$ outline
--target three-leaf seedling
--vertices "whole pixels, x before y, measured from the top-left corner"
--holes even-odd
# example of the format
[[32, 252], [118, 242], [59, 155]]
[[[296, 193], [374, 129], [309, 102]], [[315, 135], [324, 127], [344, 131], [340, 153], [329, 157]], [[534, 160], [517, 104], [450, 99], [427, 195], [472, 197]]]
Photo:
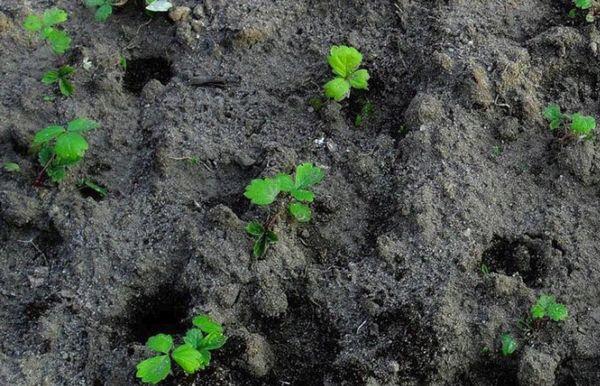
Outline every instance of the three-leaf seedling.
[[67, 168], [78, 163], [83, 157], [88, 147], [88, 143], [82, 134], [88, 131], [98, 128], [99, 124], [92, 120], [84, 118], [78, 118], [68, 123], [66, 128], [62, 126], [55, 125], [44, 128], [36, 133], [33, 140], [32, 149], [38, 153], [38, 159], [43, 168], [38, 179], [38, 184], [44, 172], [49, 176], [52, 181], [58, 182], [65, 178]]
[[39, 33], [39, 36], [47, 41], [50, 45], [53, 51], [58, 54], [64, 54], [69, 48], [71, 43], [71, 39], [65, 31], [57, 28], [58, 25], [65, 22], [68, 18], [67, 12], [61, 9], [55, 8], [51, 8], [38, 15], [34, 14], [27, 16], [24, 21], [23, 26], [27, 31]]
[[573, 5], [574, 3], [575, 8], [571, 9], [568, 16], [575, 18], [577, 14], [577, 8], [582, 10], [587, 11], [586, 16], [586, 21], [590, 22], [594, 22], [597, 9], [595, 9], [594, 4], [593, 0], [573, 0]]
[[359, 69], [363, 58], [361, 53], [354, 48], [342, 45], [343, 46], [335, 46], [331, 47], [328, 61], [336, 77], [328, 82], [324, 86], [324, 92], [327, 97], [339, 102], [348, 97], [349, 97], [351, 88], [363, 90], [368, 88], [369, 72], [365, 69]]
[[192, 322], [195, 327], [188, 330], [183, 339], [184, 343], [174, 348], [173, 336], [165, 334], [159, 334], [149, 338], [146, 345], [149, 349], [159, 354], [140, 362], [136, 367], [136, 376], [146, 383], [157, 384], [166, 378], [171, 372], [171, 359], [177, 363], [186, 374], [193, 374], [209, 366], [211, 359], [211, 351], [221, 348], [226, 343], [227, 338], [223, 333], [223, 327], [206, 314], [194, 317]]
[[[590, 116], [585, 116], [579, 113], [571, 114], [563, 114], [559, 106], [554, 104], [551, 104], [543, 112], [544, 117], [549, 121], [549, 126], [551, 131], [555, 132], [558, 130], [562, 130], [566, 137], [573, 136], [579, 139], [590, 139], [596, 126], [596, 121], [594, 117]], [[568, 121], [569, 125], [565, 125]]]
[[75, 71], [73, 67], [66, 65], [57, 69], [46, 72], [43, 76], [41, 81], [47, 85], [51, 85], [57, 83], [61, 94], [68, 97], [72, 95], [74, 91], [74, 87], [69, 78]]
[[263, 225], [256, 221], [249, 223], [246, 227], [246, 232], [255, 239], [253, 254], [257, 258], [263, 256], [269, 244], [277, 243], [277, 237], [271, 229], [280, 213], [286, 205], [290, 214], [299, 222], [309, 222], [313, 214], [308, 204], [313, 202], [316, 195], [309, 189], [321, 182], [324, 177], [324, 171], [310, 163], [304, 163], [297, 166], [294, 178], [290, 174], [280, 173], [272, 178], [255, 179], [246, 187], [244, 195], [254, 204], [261, 206], [267, 206], [275, 202], [282, 192], [285, 199], [281, 202], [280, 208]]

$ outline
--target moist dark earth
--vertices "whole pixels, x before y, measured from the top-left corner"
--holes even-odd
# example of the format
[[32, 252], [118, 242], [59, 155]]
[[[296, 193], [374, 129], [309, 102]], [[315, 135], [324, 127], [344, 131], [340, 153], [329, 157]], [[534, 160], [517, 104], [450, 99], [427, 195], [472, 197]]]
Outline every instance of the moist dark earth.
[[[135, 0], [116, 10], [106, 24], [94, 21], [92, 12], [77, 1], [0, 1], [0, 162], [18, 162], [21, 173], [0, 172], [0, 385], [135, 385], [135, 364], [152, 354], [143, 346], [149, 336], [163, 331], [181, 339], [193, 316], [207, 312], [223, 324], [230, 341], [215, 354], [209, 369], [188, 377], [176, 369], [166, 385], [600, 385], [600, 142], [564, 140], [552, 134], [542, 116], [543, 107], [555, 102], [565, 110], [599, 117], [599, 30], [582, 15], [569, 19], [570, 1], [397, 0], [238, 0], [175, 1], [191, 13], [148, 16]], [[242, 193], [251, 179], [290, 171], [300, 162], [312, 162], [326, 170], [326, 179], [317, 187], [313, 221], [305, 225], [282, 220], [274, 227], [281, 240], [261, 260], [250, 257], [252, 242], [243, 229], [248, 220], [268, 218], [269, 211], [251, 205]], [[41, 169], [29, 148], [34, 133], [47, 125], [65, 123], [78, 116], [98, 120], [103, 127], [86, 135], [91, 145], [83, 161], [59, 184], [33, 185]], [[333, 44], [350, 44], [361, 51], [371, 75], [369, 91], [353, 92], [348, 101], [317, 103], [323, 85], [332, 75], [325, 58]], [[21, 28], [24, 16], [56, 5], [71, 15], [65, 27], [73, 39], [72, 49], [60, 58]], [[537, 296], [549, 293], [568, 306], [569, 318], [561, 323], [546, 321], [524, 330], [521, 326]], [[75, 96], [65, 99], [39, 81], [45, 71], [66, 63], [75, 67]], [[507, 332], [518, 340], [518, 349], [510, 358], [500, 355], [500, 334]], [[79, 179], [89, 178], [109, 189], [105, 199], [77, 187]], [[374, 105], [374, 114], [357, 127], [354, 120], [367, 100]]]

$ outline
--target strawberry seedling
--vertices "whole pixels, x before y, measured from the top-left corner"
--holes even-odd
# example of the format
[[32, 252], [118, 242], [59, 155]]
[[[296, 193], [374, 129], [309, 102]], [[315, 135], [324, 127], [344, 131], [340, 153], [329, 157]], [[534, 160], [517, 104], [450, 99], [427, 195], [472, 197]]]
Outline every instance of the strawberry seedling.
[[596, 121], [594, 117], [590, 116], [585, 116], [579, 113], [571, 114], [571, 115], [562, 113], [559, 105], [551, 104], [544, 110], [543, 115], [549, 122], [550, 131], [555, 132], [561, 131], [563, 135], [563, 138], [574, 138], [586, 140], [591, 139], [596, 126]]
[[572, 0], [575, 7], [571, 9], [568, 16], [573, 18], [577, 16], [578, 9], [582, 10], [586, 12], [586, 21], [591, 23], [594, 22], [597, 11], [598, 5], [595, 5], [593, 0]]
[[509, 356], [513, 354], [516, 350], [518, 346], [516, 340], [510, 335], [511, 334], [505, 333], [501, 335], [501, 352], [503, 356]]
[[156, 384], [167, 378], [171, 372], [171, 360], [175, 361], [186, 374], [193, 374], [209, 366], [211, 359], [211, 351], [221, 348], [226, 343], [227, 338], [223, 333], [223, 327], [207, 315], [200, 315], [193, 319], [194, 328], [189, 329], [183, 339], [183, 343], [175, 348], [172, 335], [160, 334], [150, 337], [145, 345], [158, 354], [139, 363], [136, 367], [136, 375], [144, 383]]
[[113, 11], [113, 7], [115, 4], [115, 0], [85, 0], [84, 2], [86, 6], [95, 10], [95, 14], [94, 15], [96, 20], [100, 22], [105, 22], [112, 13]]
[[65, 31], [57, 28], [58, 25], [65, 22], [68, 18], [67, 12], [61, 9], [55, 8], [44, 11], [41, 15], [34, 14], [27, 16], [24, 21], [23, 26], [27, 31], [38, 33], [41, 38], [46, 40], [56, 54], [64, 54], [69, 48], [71, 43], [71, 39]]
[[253, 255], [258, 258], [264, 255], [269, 245], [275, 243], [278, 239], [272, 228], [286, 206], [290, 214], [299, 222], [309, 222], [312, 216], [312, 212], [308, 204], [313, 202], [315, 196], [310, 188], [321, 182], [324, 177], [324, 171], [310, 163], [304, 163], [297, 166], [294, 178], [290, 175], [281, 172], [272, 178], [255, 179], [246, 187], [244, 196], [250, 200], [254, 205], [267, 206], [274, 203], [278, 198], [282, 197], [279, 207], [264, 224], [254, 221], [245, 226], [247, 233], [254, 238]]
[[567, 307], [563, 304], [557, 303], [554, 296], [541, 294], [537, 301], [532, 307], [530, 311], [532, 316], [533, 320], [538, 320], [543, 319], [546, 317], [554, 321], [563, 321], [567, 319], [568, 315], [568, 311]]
[[363, 58], [361, 53], [355, 48], [341, 45], [343, 46], [335, 46], [331, 47], [328, 61], [336, 77], [328, 82], [324, 86], [324, 92], [327, 97], [339, 102], [348, 97], [349, 97], [351, 88], [363, 90], [368, 89], [369, 72], [365, 69], [358, 69], [361, 63]]
[[74, 91], [74, 87], [69, 78], [75, 71], [73, 67], [66, 65], [57, 69], [46, 72], [43, 76], [41, 80], [44, 84], [49, 85], [56, 84], [57, 82], [61, 94], [68, 97], [72, 95]]
[[77, 118], [67, 124], [67, 128], [55, 125], [44, 128], [36, 133], [33, 140], [32, 148], [38, 155], [38, 159], [43, 168], [42, 171], [36, 180], [36, 185], [40, 185], [44, 172], [54, 182], [60, 182], [65, 176], [68, 168], [79, 163], [88, 148], [88, 143], [82, 134], [88, 131], [98, 128], [99, 124], [94, 121], [83, 118]]

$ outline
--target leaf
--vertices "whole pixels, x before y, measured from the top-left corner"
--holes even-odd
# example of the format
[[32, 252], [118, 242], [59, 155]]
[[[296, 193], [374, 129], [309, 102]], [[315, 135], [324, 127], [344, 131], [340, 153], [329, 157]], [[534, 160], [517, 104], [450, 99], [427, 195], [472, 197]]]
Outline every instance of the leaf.
[[111, 5], [107, 3], [101, 6], [96, 10], [95, 15], [95, 19], [100, 22], [105, 22], [112, 13], [113, 9]]
[[66, 169], [64, 165], [54, 165], [52, 162], [46, 169], [46, 174], [50, 177], [53, 182], [59, 182], [65, 178], [66, 174]]
[[85, 132], [99, 128], [101, 126], [97, 122], [86, 118], [78, 118], [69, 122], [67, 126], [67, 132]]
[[287, 174], [281, 173], [280, 173], [275, 177], [275, 181], [276, 181], [280, 191], [285, 192], [290, 192], [294, 187], [294, 183], [291, 176]]
[[181, 345], [174, 350], [171, 355], [174, 361], [188, 374], [192, 374], [205, 366], [205, 360], [201, 353], [188, 343], [183, 343], [185, 344]]
[[52, 147], [48, 146], [44, 146], [39, 152], [38, 156], [38, 160], [41, 165], [44, 166], [51, 160], [54, 153]]
[[61, 94], [67, 97], [71, 96], [72, 95], [74, 91], [74, 87], [70, 81], [66, 79], [60, 77], [59, 82], [59, 88], [61, 92]]
[[251, 235], [257, 237], [261, 237], [265, 232], [264, 227], [257, 221], [253, 221], [249, 223], [248, 223], [245, 228], [246, 232]]
[[292, 196], [299, 201], [306, 202], [313, 202], [314, 200], [314, 195], [311, 191], [299, 189], [293, 189], [291, 193]]
[[581, 9], [587, 9], [591, 8], [592, 4], [592, 0], [575, 0], [574, 2], [576, 6], [577, 7]]
[[194, 326], [200, 328], [203, 332], [208, 334], [216, 332], [222, 334], [223, 332], [223, 328], [221, 324], [212, 319], [209, 315], [203, 314], [204, 315], [199, 315], [193, 318], [192, 322]]
[[71, 39], [66, 32], [60, 30], [52, 29], [48, 34], [47, 38], [54, 52], [58, 54], [62, 54], [66, 52], [69, 48], [71, 43]]
[[111, 0], [85, 0], [84, 2], [87, 7], [98, 7], [104, 5], [104, 4], [109, 2]]
[[61, 67], [60, 67], [58, 71], [58, 76], [61, 77], [66, 77], [70, 75], [75, 72], [75, 69], [72, 67], [68, 65], [66, 65]]
[[67, 12], [61, 9], [57, 8], [52, 8], [45, 11], [43, 15], [43, 23], [45, 27], [51, 26], [65, 22], [68, 18]]
[[539, 305], [535, 304], [537, 305], [532, 306], [531, 311], [532, 317], [535, 319], [540, 319], [544, 317], [545, 315], [545, 309]]
[[183, 337], [184, 342], [188, 344], [197, 349], [200, 349], [203, 336], [203, 335], [200, 329], [193, 328], [189, 330], [188, 330], [184, 338]]
[[58, 137], [54, 148], [57, 158], [62, 162], [70, 164], [76, 162], [82, 158], [88, 148], [88, 143], [79, 133], [69, 132]]
[[568, 318], [568, 311], [566, 306], [562, 304], [558, 303], [554, 303], [550, 305], [549, 305], [546, 312], [548, 317], [554, 321], [562, 321]]
[[43, 144], [59, 136], [64, 133], [65, 133], [65, 129], [61, 126], [49, 126], [37, 132], [34, 137], [33, 142], [34, 145], [38, 145]]
[[259, 258], [263, 256], [265, 254], [267, 245], [266, 238], [262, 237], [255, 241], [253, 245], [253, 255], [255, 258]]
[[327, 82], [324, 86], [324, 92], [327, 97], [333, 99], [338, 102], [348, 97], [350, 93], [350, 83], [344, 79], [339, 77], [337, 77]]
[[90, 189], [91, 189], [97, 193], [103, 198], [107, 196], [109, 191], [105, 188], [95, 183], [89, 179], [86, 178], [81, 181], [81, 184], [86, 187]]
[[317, 184], [321, 182], [324, 177], [324, 173], [322, 169], [313, 165], [312, 163], [304, 163], [297, 166], [295, 176], [295, 185], [296, 189], [304, 189]]
[[278, 184], [275, 180], [268, 178], [263, 179], [256, 179], [251, 181], [250, 185], [247, 186], [245, 191], [244, 196], [251, 200], [252, 203], [258, 205], [268, 205], [272, 203], [276, 198], [280, 191]]
[[330, 54], [328, 58], [328, 62], [332, 68], [333, 72], [343, 78], [346, 78], [354, 72], [359, 66], [362, 61], [362, 54], [357, 50], [355, 48], [342, 45], [343, 46], [332, 46], [330, 50]]
[[311, 211], [309, 207], [303, 204], [296, 202], [294, 202], [289, 205], [289, 210], [291, 214], [295, 217], [297, 221], [302, 222], [309, 222], [311, 218]]
[[2, 164], [2, 166], [5, 171], [10, 172], [18, 172], [20, 171], [20, 167], [18, 164], [11, 162], [7, 162]]
[[265, 235], [265, 238], [268, 243], [273, 244], [277, 242], [278, 240], [278, 236], [272, 231], [267, 231]]
[[168, 355], [160, 355], [145, 360], [139, 363], [136, 367], [137, 371], [135, 376], [139, 378], [145, 383], [156, 384], [165, 379], [171, 371], [171, 361]]
[[550, 123], [550, 128], [552, 131], [557, 129], [560, 125], [562, 123], [563, 117], [561, 110], [559, 106], [555, 104], [551, 104], [544, 110], [543, 115]]
[[158, 0], [154, 1], [150, 4], [146, 6], [146, 10], [154, 12], [166, 12], [170, 10], [173, 6], [174, 5], [170, 2], [166, 0]]
[[36, 32], [41, 30], [43, 26], [43, 22], [40, 16], [31, 14], [33, 15], [28, 15], [25, 19], [23, 23], [23, 27], [27, 30], [32, 32]]
[[501, 346], [501, 351], [504, 356], [508, 356], [514, 353], [516, 350], [518, 346], [516, 341], [511, 335], [507, 334], [503, 334], [501, 337], [502, 347]]
[[52, 70], [47, 72], [43, 75], [43, 76], [41, 80], [43, 84], [50, 85], [58, 81], [59, 77], [59, 72], [56, 70]]
[[173, 345], [173, 339], [170, 335], [164, 334], [158, 334], [151, 337], [147, 340], [146, 346], [152, 350], [161, 353], [168, 354], [171, 349], [172, 349]]
[[202, 340], [200, 346], [203, 349], [210, 350], [214, 350], [222, 347], [226, 343], [227, 339], [222, 333], [216, 332], [212, 332], [205, 336]]
[[370, 75], [366, 69], [360, 69], [351, 74], [351, 75], [348, 80], [349, 80], [351, 86], [356, 89], [367, 89], [368, 87], [368, 80], [370, 79]]
[[575, 134], [579, 136], [588, 136], [596, 127], [596, 122], [594, 117], [588, 116], [584, 116], [579, 113], [576, 113], [571, 116], [571, 131]]

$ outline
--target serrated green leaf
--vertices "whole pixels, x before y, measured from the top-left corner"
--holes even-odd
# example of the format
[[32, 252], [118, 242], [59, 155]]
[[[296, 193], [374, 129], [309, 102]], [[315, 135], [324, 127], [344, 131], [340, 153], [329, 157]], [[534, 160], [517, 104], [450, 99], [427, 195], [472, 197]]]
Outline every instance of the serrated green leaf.
[[581, 9], [587, 9], [591, 8], [592, 4], [592, 0], [574, 0], [575, 6]]
[[267, 245], [266, 239], [265, 237], [261, 237], [255, 241], [253, 245], [253, 255], [255, 258], [259, 258], [263, 256], [265, 254]]
[[222, 347], [226, 343], [227, 339], [222, 333], [216, 332], [212, 332], [205, 336], [202, 340], [200, 344], [200, 348], [207, 350], [214, 350]]
[[70, 75], [75, 72], [75, 69], [72, 67], [68, 65], [67, 65], [60, 67], [58, 70], [58, 76], [61, 77], [66, 77]]
[[48, 34], [47, 38], [51, 46], [53, 51], [58, 54], [64, 54], [69, 48], [71, 43], [71, 39], [66, 32], [56, 29], [52, 29]]
[[328, 62], [332, 68], [333, 72], [343, 78], [347, 78], [349, 76], [358, 68], [362, 61], [362, 54], [357, 50], [355, 48], [342, 45], [343, 46], [332, 46], [330, 50], [330, 54], [328, 58]]
[[47, 72], [43, 75], [43, 76], [41, 80], [43, 84], [50, 85], [57, 82], [59, 78], [59, 74], [57, 70], [52, 70]]
[[68, 18], [67, 12], [61, 9], [57, 8], [52, 8], [45, 11], [43, 15], [43, 22], [44, 26], [51, 26], [65, 22]]
[[347, 81], [349, 81], [351, 86], [356, 89], [368, 89], [368, 80], [370, 79], [370, 75], [366, 69], [360, 69], [351, 74]]
[[314, 200], [314, 195], [311, 191], [299, 189], [296, 189], [292, 190], [291, 194], [296, 200], [304, 202], [313, 202]]
[[61, 94], [67, 97], [71, 96], [72, 95], [74, 91], [74, 87], [70, 81], [66, 79], [60, 77], [59, 82], [59, 87]]
[[554, 321], [562, 321], [568, 318], [568, 311], [566, 306], [562, 304], [558, 303], [554, 303], [550, 305], [549, 306], [546, 312], [548, 317]]
[[62, 162], [71, 164], [78, 161], [82, 158], [88, 148], [88, 143], [79, 133], [69, 132], [58, 137], [54, 148], [57, 158]]
[[201, 349], [201, 344], [203, 337], [202, 331], [201, 330], [196, 328], [192, 328], [186, 332], [186, 334], [183, 339], [185, 343], [186, 343], [197, 349]]
[[280, 173], [275, 177], [275, 181], [276, 181], [280, 191], [285, 192], [290, 192], [294, 187], [294, 183], [292, 177], [289, 175], [284, 173]]
[[261, 237], [265, 232], [263, 225], [261, 224], [257, 221], [253, 221], [249, 223], [248, 223], [245, 228], [246, 232], [251, 235], [257, 237]]
[[56, 183], [61, 181], [65, 178], [66, 174], [66, 169], [64, 165], [59, 165], [61, 164], [54, 165], [52, 162], [46, 169], [46, 173], [54, 183], [55, 181]]
[[274, 179], [267, 178], [263, 179], [256, 179], [251, 181], [250, 185], [247, 186], [245, 191], [244, 196], [251, 200], [253, 204], [264, 206], [273, 203], [280, 191], [278, 184]]
[[545, 309], [539, 305], [535, 304], [537, 305], [532, 306], [531, 311], [532, 317], [535, 319], [540, 319], [544, 317], [545, 315]]
[[223, 328], [220, 323], [217, 322], [208, 315], [204, 314], [203, 315], [199, 315], [193, 318], [192, 322], [194, 326], [200, 328], [203, 332], [208, 334], [213, 333], [218, 333], [223, 334]]
[[45, 143], [65, 133], [65, 129], [61, 126], [53, 125], [55, 126], [50, 126], [43, 129], [37, 132], [34, 137], [33, 142], [34, 145], [40, 145]]
[[594, 117], [588, 116], [584, 116], [579, 113], [576, 113], [571, 116], [571, 131], [575, 134], [579, 136], [588, 136], [596, 127], [596, 122]]
[[11, 162], [7, 162], [2, 164], [3, 169], [8, 172], [18, 172], [20, 171], [20, 167], [18, 164]]
[[516, 341], [511, 335], [507, 334], [503, 334], [501, 337], [501, 342], [502, 344], [501, 351], [504, 356], [508, 356], [514, 353], [516, 350], [518, 346]]
[[297, 221], [302, 222], [309, 222], [311, 218], [311, 209], [307, 206], [303, 204], [296, 202], [294, 202], [289, 205], [289, 210], [291, 214], [295, 217]]
[[268, 243], [273, 244], [277, 242], [278, 240], [278, 236], [272, 231], [267, 231], [265, 234], [265, 238]]
[[139, 378], [145, 383], [156, 384], [165, 379], [171, 371], [171, 361], [168, 355], [160, 355], [145, 360], [139, 363], [136, 367], [137, 371], [135, 376]]
[[78, 118], [69, 122], [67, 126], [67, 132], [85, 132], [99, 128], [101, 126], [97, 122], [86, 118]]
[[187, 343], [183, 343], [185, 344], [179, 346], [173, 351], [171, 355], [174, 361], [188, 374], [192, 374], [205, 366], [205, 359], [200, 352], [191, 345]]
[[43, 22], [41, 17], [37, 15], [31, 14], [33, 15], [28, 15], [25, 19], [23, 23], [23, 27], [27, 30], [31, 32], [36, 32], [41, 30], [43, 26]]
[[322, 169], [313, 165], [312, 163], [304, 163], [296, 166], [295, 179], [295, 189], [305, 189], [321, 182], [324, 177], [324, 173]]
[[40, 149], [40, 150], [38, 154], [38, 160], [41, 165], [44, 166], [51, 160], [54, 153], [53, 148], [49, 146], [45, 146]]
[[336, 77], [328, 82], [324, 85], [324, 92], [327, 97], [333, 99], [338, 102], [346, 98], [350, 95], [350, 89], [351, 85], [348, 81], [340, 77]]
[[164, 334], [158, 334], [151, 337], [147, 340], [146, 346], [152, 350], [161, 353], [168, 354], [171, 349], [172, 349], [173, 345], [173, 339], [170, 335]]
[[113, 10], [111, 5], [109, 4], [104, 4], [97, 9], [95, 13], [95, 18], [96, 20], [101, 22], [105, 22], [112, 13]]

